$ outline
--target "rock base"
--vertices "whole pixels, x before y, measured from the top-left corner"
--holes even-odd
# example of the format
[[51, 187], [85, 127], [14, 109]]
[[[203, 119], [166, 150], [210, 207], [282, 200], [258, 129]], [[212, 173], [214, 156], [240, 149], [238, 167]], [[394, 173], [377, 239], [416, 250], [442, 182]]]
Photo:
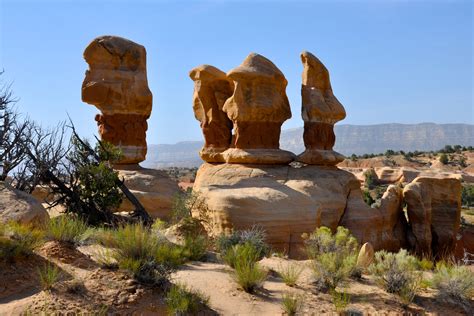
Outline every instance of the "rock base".
[[225, 148], [203, 147], [199, 153], [200, 156], [202, 160], [207, 162], [214, 163], [222, 163], [226, 162], [222, 154], [228, 148], [226, 148]]
[[229, 163], [240, 164], [266, 164], [270, 165], [283, 164], [287, 164], [291, 162], [295, 159], [295, 155], [291, 152], [278, 149], [248, 149], [230, 148], [221, 154], [224, 158], [225, 162]]
[[306, 149], [303, 153], [298, 156], [296, 160], [303, 163], [311, 165], [320, 165], [333, 166], [343, 161], [345, 158], [343, 155], [333, 150], [310, 149]]

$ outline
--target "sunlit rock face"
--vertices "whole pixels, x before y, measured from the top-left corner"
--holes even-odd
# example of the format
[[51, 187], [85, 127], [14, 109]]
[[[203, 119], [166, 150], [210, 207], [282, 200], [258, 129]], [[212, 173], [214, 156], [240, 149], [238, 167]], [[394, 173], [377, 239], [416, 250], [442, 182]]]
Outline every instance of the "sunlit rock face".
[[152, 94], [148, 87], [146, 67], [146, 51], [143, 46], [126, 39], [114, 36], [102, 36], [93, 40], [84, 51], [84, 57], [89, 66], [82, 87], [82, 100], [97, 107], [102, 112], [96, 115], [100, 135], [102, 140], [109, 142], [120, 148], [124, 157], [117, 163], [121, 164], [135, 164], [145, 160], [147, 149], [146, 138], [147, 120], [150, 116], [152, 108]]
[[334, 95], [332, 89], [330, 82], [329, 73], [327, 69], [316, 56], [306, 51], [301, 54], [301, 59], [304, 67], [302, 77], [302, 86], [301, 90], [302, 98], [302, 116], [304, 123], [304, 134], [303, 136], [306, 149], [297, 159], [304, 163], [318, 165], [334, 165], [344, 160], [344, 156], [334, 151], [333, 147], [335, 143], [334, 124], [339, 121], [345, 118], [346, 114], [345, 110], [343, 106]]

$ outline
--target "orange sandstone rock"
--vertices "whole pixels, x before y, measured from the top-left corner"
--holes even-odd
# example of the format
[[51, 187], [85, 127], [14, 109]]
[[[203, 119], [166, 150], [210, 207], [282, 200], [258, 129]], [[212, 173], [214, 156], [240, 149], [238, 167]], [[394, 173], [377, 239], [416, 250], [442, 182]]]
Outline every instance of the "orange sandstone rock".
[[205, 143], [200, 153], [201, 158], [207, 162], [225, 162], [221, 153], [230, 147], [232, 136], [232, 123], [225, 113], [222, 109], [224, 103], [232, 94], [233, 89], [232, 85], [232, 81], [228, 80], [226, 74], [215, 67], [208, 65], [201, 65], [191, 70], [190, 76], [194, 83], [193, 108], [196, 119], [199, 120], [204, 135]]
[[123, 153], [123, 159], [118, 163], [125, 164], [134, 164], [145, 160], [147, 148], [146, 141], [147, 120], [151, 114], [152, 104], [152, 94], [148, 87], [146, 69], [146, 51], [143, 46], [126, 39], [114, 36], [102, 36], [93, 40], [84, 51], [84, 57], [89, 66], [82, 87], [82, 100], [97, 107], [102, 113], [96, 115], [100, 135], [102, 140], [109, 142], [119, 147]]
[[344, 156], [334, 151], [333, 147], [335, 143], [334, 124], [339, 121], [345, 118], [346, 114], [343, 106], [334, 95], [331, 87], [328, 69], [312, 54], [306, 51], [301, 54], [301, 58], [304, 68], [302, 78], [302, 115], [304, 122], [304, 135], [303, 135], [306, 151], [298, 157], [298, 161], [309, 164], [322, 165], [334, 165], [344, 160]]
[[224, 103], [223, 110], [232, 121], [234, 129], [234, 137], [232, 143], [232, 147], [223, 153], [226, 162], [231, 163], [282, 164], [291, 162], [294, 158], [294, 154], [279, 149], [279, 141], [281, 126], [285, 120], [291, 118], [291, 112], [286, 92], [287, 81], [281, 71], [268, 59], [252, 52], [241, 65], [228, 72], [227, 76], [233, 81], [234, 85], [233, 95]]

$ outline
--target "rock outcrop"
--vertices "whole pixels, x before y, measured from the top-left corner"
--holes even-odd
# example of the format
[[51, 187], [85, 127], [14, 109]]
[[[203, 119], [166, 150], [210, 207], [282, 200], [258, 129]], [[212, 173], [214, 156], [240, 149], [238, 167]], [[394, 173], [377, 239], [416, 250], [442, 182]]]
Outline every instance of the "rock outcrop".
[[459, 229], [460, 223], [461, 201], [461, 183], [458, 179], [450, 178], [418, 177], [404, 188], [403, 193], [404, 199], [407, 205], [407, 211], [410, 228], [408, 239], [410, 245], [418, 253], [422, 255], [433, 255], [439, 257], [444, 257], [453, 253], [456, 243], [456, 235]]
[[232, 123], [225, 112], [222, 109], [225, 102], [233, 93], [232, 81], [228, 80], [226, 74], [215, 67], [208, 65], [202, 65], [191, 70], [190, 76], [194, 83], [193, 108], [196, 119], [199, 121], [205, 140], [204, 146], [200, 152], [200, 157], [207, 162], [224, 162], [224, 158], [222, 157], [221, 153], [230, 147], [232, 138]]
[[302, 115], [304, 122], [304, 132], [303, 137], [306, 150], [302, 154], [298, 156], [298, 161], [309, 164], [320, 165], [335, 165], [344, 160], [344, 156], [334, 151], [333, 147], [335, 143], [334, 124], [339, 121], [345, 118], [346, 114], [344, 107], [334, 96], [330, 82], [329, 73], [325, 66], [312, 54], [306, 51], [301, 54], [301, 58], [304, 68], [302, 78], [302, 86], [301, 90], [302, 98]]
[[82, 100], [97, 107], [102, 113], [96, 115], [100, 135], [102, 140], [109, 142], [121, 149], [123, 157], [118, 163], [125, 164], [135, 164], [145, 160], [147, 148], [146, 140], [147, 120], [151, 114], [152, 104], [152, 94], [148, 87], [146, 69], [146, 51], [143, 46], [126, 39], [114, 36], [102, 36], [93, 40], [84, 51], [84, 57], [89, 66], [82, 87]]
[[[122, 169], [118, 170], [119, 178], [124, 180], [126, 185], [137, 198], [151, 217], [155, 218], [159, 218], [164, 220], [169, 219], [170, 213], [172, 209], [174, 201], [180, 191], [180, 190], [176, 182], [169, 178], [165, 172], [157, 170], [137, 167], [137, 168]], [[124, 199], [118, 211], [129, 212], [134, 210], [133, 205], [126, 199]]]
[[291, 162], [294, 158], [294, 154], [279, 149], [279, 141], [282, 123], [291, 117], [291, 112], [286, 92], [287, 81], [282, 72], [268, 59], [252, 52], [241, 65], [228, 72], [227, 77], [234, 82], [234, 90], [232, 96], [226, 100], [223, 110], [233, 123], [234, 134], [232, 147], [222, 154], [226, 162], [231, 163], [278, 164], [285, 164]]
[[33, 196], [22, 191], [16, 190], [9, 185], [3, 182], [0, 182], [0, 222], [7, 223], [5, 222], [13, 221], [25, 224], [32, 224], [37, 225], [45, 222], [49, 220], [49, 216], [47, 212], [40, 202]]
[[356, 266], [363, 269], [367, 269], [372, 263], [374, 259], [374, 249], [372, 245], [368, 242], [367, 242], [365, 243], [364, 243], [359, 251], [358, 257]]

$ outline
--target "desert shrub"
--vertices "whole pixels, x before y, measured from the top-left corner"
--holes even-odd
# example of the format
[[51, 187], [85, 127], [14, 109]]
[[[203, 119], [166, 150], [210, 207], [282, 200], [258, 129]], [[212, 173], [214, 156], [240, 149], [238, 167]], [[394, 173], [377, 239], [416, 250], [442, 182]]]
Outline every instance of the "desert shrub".
[[296, 315], [297, 312], [301, 309], [302, 303], [302, 297], [299, 295], [287, 292], [288, 293], [283, 293], [282, 298], [282, 303], [281, 301], [282, 308], [285, 313], [290, 316]]
[[257, 251], [259, 260], [269, 253], [269, 246], [265, 242], [266, 236], [264, 230], [257, 226], [253, 226], [251, 229], [245, 230], [235, 231], [231, 234], [227, 236], [223, 235], [219, 236], [216, 240], [216, 248], [224, 258], [228, 250], [237, 245], [251, 244], [256, 251]]
[[198, 195], [190, 191], [186, 191], [188, 192], [183, 192], [176, 195], [174, 199], [173, 204], [171, 211], [171, 223], [178, 223], [183, 219], [192, 217], [192, 210], [195, 205], [198, 201]]
[[334, 290], [340, 282], [348, 278], [356, 265], [358, 253], [358, 244], [355, 238], [350, 234], [349, 230], [343, 227], [338, 227], [336, 233], [332, 234], [331, 230], [327, 227], [320, 227], [313, 232], [305, 242], [308, 255], [312, 262], [312, 267], [317, 283], [320, 288]]
[[338, 313], [341, 313], [345, 311], [350, 302], [350, 295], [346, 292], [339, 292], [335, 290], [331, 290], [331, 296], [333, 304], [335, 308]]
[[369, 190], [365, 189], [363, 191], [362, 189], [363, 197], [363, 198], [365, 202], [368, 206], [372, 206], [375, 202], [375, 201], [372, 197]]
[[438, 266], [432, 280], [433, 286], [438, 290], [437, 297], [441, 300], [447, 301], [456, 304], [460, 305], [466, 308], [469, 308], [471, 299], [474, 294], [474, 274], [467, 267], [456, 265], [451, 266], [443, 264]]
[[75, 244], [81, 241], [84, 233], [88, 230], [87, 224], [82, 220], [75, 216], [63, 215], [51, 219], [48, 224], [46, 230], [47, 237], [52, 240], [66, 243]]
[[165, 299], [167, 306], [169, 314], [174, 315], [192, 315], [197, 313], [208, 305], [209, 299], [206, 295], [201, 292], [191, 289], [184, 285], [179, 284], [177, 285], [173, 285], [168, 292]]
[[461, 195], [462, 205], [466, 207], [473, 207], [474, 205], [474, 185], [466, 185], [462, 187], [462, 191]]
[[365, 179], [364, 181], [365, 185], [369, 190], [376, 186], [377, 182], [377, 176], [374, 170], [372, 169], [367, 169], [363, 174]]
[[206, 255], [208, 243], [206, 236], [198, 235], [193, 237], [189, 236], [185, 237], [183, 249], [183, 253], [189, 260], [196, 261], [202, 260]]
[[295, 263], [289, 263], [285, 266], [280, 265], [280, 266], [277, 272], [281, 277], [286, 285], [291, 287], [295, 286], [304, 268]]
[[262, 285], [268, 273], [262, 268], [261, 268], [257, 262], [259, 259], [260, 253], [251, 243], [247, 243], [242, 245], [238, 244], [229, 249], [226, 254], [226, 261], [230, 266], [234, 268], [233, 274], [236, 281], [242, 288], [245, 291], [252, 294], [256, 289]]
[[0, 224], [0, 260], [5, 261], [10, 261], [19, 258], [31, 255], [35, 249], [43, 243], [44, 233], [40, 230], [29, 225], [24, 225], [13, 222], [6, 224]]
[[38, 272], [40, 284], [42, 289], [46, 291], [46, 290], [50, 290], [52, 289], [54, 284], [58, 281], [59, 278], [61, 273], [59, 268], [56, 265], [49, 263], [43, 266], [43, 267], [38, 269]]
[[449, 161], [449, 160], [448, 156], [444, 153], [442, 153], [439, 158], [439, 161], [444, 165], [446, 165]]
[[422, 260], [418, 259], [416, 264], [418, 269], [425, 271], [429, 271], [433, 269], [434, 268], [434, 264], [432, 260], [425, 258], [420, 259]]
[[396, 253], [389, 253], [385, 251], [380, 251], [376, 252], [373, 264], [369, 268], [369, 272], [375, 276], [378, 283], [389, 293], [393, 293], [399, 295], [408, 304], [414, 297], [421, 283], [421, 273], [416, 271], [417, 265], [417, 259], [409, 254], [403, 249]]

